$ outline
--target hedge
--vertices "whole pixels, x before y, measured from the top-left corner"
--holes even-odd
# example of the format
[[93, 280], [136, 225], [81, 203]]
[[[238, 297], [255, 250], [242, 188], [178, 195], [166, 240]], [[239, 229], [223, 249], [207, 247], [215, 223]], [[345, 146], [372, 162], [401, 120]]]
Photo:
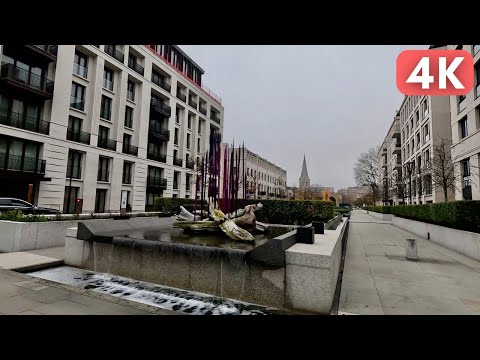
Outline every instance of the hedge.
[[[384, 207], [384, 211], [390, 211], [389, 213], [405, 218], [457, 229], [462, 230], [480, 233], [480, 201], [452, 201], [432, 204], [410, 205], [403, 205], [388, 207]], [[368, 207], [369, 211], [377, 211], [373, 209], [382, 207]]]
[[[256, 213], [257, 219], [262, 222], [276, 224], [286, 224], [290, 225], [296, 223], [302, 225], [310, 223], [313, 221], [321, 221], [325, 222], [334, 217], [334, 209], [333, 202], [329, 201], [301, 200], [262, 200], [254, 199], [252, 200], [239, 200], [239, 209], [246, 204], [262, 203], [263, 208]], [[195, 199], [167, 198], [156, 198], [154, 204], [154, 209], [158, 211], [174, 213], [178, 213], [180, 205], [184, 206], [187, 210], [193, 210]], [[197, 209], [200, 209], [200, 202], [197, 200]], [[208, 209], [205, 205], [204, 210]]]
[[366, 210], [376, 212], [378, 213], [389, 214], [391, 213], [391, 206], [370, 206], [366, 207]]
[[344, 208], [336, 207], [335, 206], [334, 211], [343, 215], [344, 213], [348, 213], [352, 210], [348, 208]]
[[27, 215], [23, 215], [22, 211], [18, 210], [8, 210], [10, 211], [0, 212], [0, 220], [12, 221], [21, 222], [45, 222], [49, 219], [42, 215], [35, 215], [31, 214]]

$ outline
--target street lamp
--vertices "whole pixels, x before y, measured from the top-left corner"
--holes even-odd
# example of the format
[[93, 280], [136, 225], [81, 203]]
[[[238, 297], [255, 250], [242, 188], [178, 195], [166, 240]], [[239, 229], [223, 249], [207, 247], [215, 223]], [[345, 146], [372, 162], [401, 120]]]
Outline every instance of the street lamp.
[[415, 166], [414, 161], [408, 161], [406, 164], [406, 168], [408, 173], [409, 179], [409, 191], [410, 205], [412, 205], [412, 174]]

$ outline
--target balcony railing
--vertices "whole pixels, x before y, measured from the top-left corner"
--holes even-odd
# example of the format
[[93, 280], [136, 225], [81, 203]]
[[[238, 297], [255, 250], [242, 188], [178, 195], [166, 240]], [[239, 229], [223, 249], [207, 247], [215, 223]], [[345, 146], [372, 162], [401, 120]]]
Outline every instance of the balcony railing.
[[219, 125], [220, 123], [220, 119], [215, 113], [211, 113], [210, 116], [211, 120], [212, 120], [218, 123]]
[[122, 147], [122, 152], [125, 154], [133, 155], [134, 156], [138, 156], [138, 147], [129, 144], [125, 144], [125, 142]]
[[106, 139], [98, 138], [98, 142], [97, 145], [98, 147], [114, 151], [116, 151], [116, 141], [110, 139]]
[[0, 109], [0, 124], [18, 128], [27, 130], [47, 135], [49, 134], [50, 123], [39, 119], [22, 114], [14, 112], [4, 109]]
[[164, 115], [165, 116], [170, 117], [171, 115], [171, 107], [163, 102], [155, 98], [151, 98], [151, 109], [156, 112]]
[[167, 129], [162, 127], [159, 122], [155, 120], [151, 120], [149, 124], [149, 133], [154, 136], [166, 141], [169, 141], [170, 131]]
[[56, 57], [57, 55], [58, 49], [58, 45], [30, 45], [32, 46], [43, 51], [44, 52]]
[[167, 83], [165, 79], [155, 74], [152, 74], [152, 82], [165, 90], [170, 93], [171, 89], [171, 85]]
[[102, 84], [103, 88], [108, 90], [113, 91], [113, 81], [105, 78], [103, 78]]
[[0, 153], [0, 169], [4, 170], [24, 172], [44, 175], [45, 173], [46, 161], [41, 159], [25, 157], [13, 155], [7, 155], [3, 153]]
[[150, 177], [150, 175], [147, 179], [147, 185], [151, 187], [163, 188], [164, 190], [167, 186], [167, 179], [159, 177]]
[[182, 93], [178, 90], [177, 91], [177, 95], [176, 93], [177, 98], [183, 101], [184, 102], [186, 102], [186, 95]]
[[275, 195], [275, 193], [269, 193], [270, 198], [271, 197], [274, 197]]
[[103, 108], [102, 107], [100, 114], [100, 116], [102, 119], [109, 120], [111, 119], [111, 110]]
[[84, 109], [84, 103], [85, 103], [83, 99], [81, 99], [71, 96], [70, 99], [70, 107], [79, 110], [83, 111]]
[[201, 104], [199, 108], [200, 113], [201, 113], [206, 116], [207, 114], [207, 109], [203, 107], [202, 106]]
[[186, 160], [186, 168], [193, 169], [194, 167], [194, 161], [189, 159], [190, 160]]
[[147, 156], [148, 159], [164, 163], [166, 163], [166, 154], [157, 153], [150, 151], [148, 151]]
[[191, 99], [190, 98], [188, 103], [192, 108], [197, 109], [197, 103], [193, 100]]
[[53, 96], [54, 82], [45, 78], [45, 77], [35, 74], [27, 70], [21, 68], [12, 64], [4, 64], [1, 68], [0, 74], [0, 78], [9, 81], [11, 81], [15, 84], [20, 85], [25, 88], [33, 90], [37, 93], [45, 98], [51, 99]]
[[179, 158], [174, 158], [173, 161], [173, 165], [178, 166], [180, 166], [181, 168], [183, 161], [183, 160]]
[[105, 45], [104, 48], [105, 53], [113, 57], [117, 60], [122, 63], [124, 62], [124, 54], [118, 50], [116, 49], [114, 45]]
[[109, 171], [107, 170], [100, 170], [99, 168], [97, 176], [97, 181], [109, 182]]
[[87, 68], [84, 66], [80, 65], [76, 63], [74, 63], [73, 66], [73, 73], [83, 78], [87, 78]]
[[266, 191], [260, 191], [259, 190], [258, 195], [263, 196], [267, 195], [266, 194]]
[[129, 58], [128, 61], [128, 67], [130, 68], [139, 74], [143, 76], [144, 74], [144, 68], [135, 61], [133, 59]]
[[131, 184], [131, 172], [123, 172], [122, 177], [122, 184]]
[[90, 143], [91, 134], [86, 132], [81, 131], [72, 129], [73, 128], [67, 128], [67, 140], [73, 141], [89, 145]]
[[466, 107], [467, 105], [467, 101], [465, 97], [460, 103], [459, 101], [458, 108], [458, 112], [462, 112]]

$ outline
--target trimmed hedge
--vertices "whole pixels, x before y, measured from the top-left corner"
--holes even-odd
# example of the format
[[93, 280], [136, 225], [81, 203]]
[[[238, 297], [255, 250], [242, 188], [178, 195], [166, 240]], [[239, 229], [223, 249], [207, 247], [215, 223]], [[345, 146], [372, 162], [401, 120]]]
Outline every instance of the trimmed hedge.
[[18, 210], [8, 210], [10, 211], [0, 212], [0, 220], [12, 221], [21, 222], [47, 222], [48, 220], [49, 219], [42, 215], [35, 215], [31, 214], [27, 215], [23, 215], [22, 211]]
[[[258, 221], [275, 224], [285, 224], [290, 225], [296, 223], [302, 225], [310, 223], [313, 221], [321, 221], [325, 222], [334, 217], [334, 207], [332, 201], [299, 200], [301, 201], [289, 200], [262, 200], [255, 199], [251, 200], [238, 200], [239, 208], [246, 205], [251, 204], [262, 203], [263, 208], [255, 213]], [[167, 198], [156, 198], [154, 204], [154, 210], [159, 211], [173, 213], [177, 213], [180, 206], [184, 206], [189, 211], [193, 210], [195, 199]], [[200, 201], [197, 201], [197, 209], [200, 209]], [[203, 209], [208, 210], [205, 204]]]
[[[390, 213], [400, 217], [447, 227], [471, 232], [480, 233], [480, 201], [454, 201], [432, 204], [410, 205], [403, 205], [388, 207], [383, 207], [383, 213]], [[371, 211], [382, 212], [373, 209], [382, 208], [382, 207], [367, 207]]]
[[387, 214], [391, 214], [391, 206], [370, 206], [366, 207], [366, 210], [375, 212], [380, 213]]
[[352, 210], [349, 208], [344, 208], [336, 207], [335, 206], [334, 211], [341, 214], [348, 213]]

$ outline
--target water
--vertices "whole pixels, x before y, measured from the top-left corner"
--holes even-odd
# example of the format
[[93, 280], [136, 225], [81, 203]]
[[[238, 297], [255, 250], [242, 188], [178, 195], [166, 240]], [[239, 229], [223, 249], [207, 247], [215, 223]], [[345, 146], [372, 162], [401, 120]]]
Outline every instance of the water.
[[37, 271], [28, 274], [31, 276], [71, 285], [77, 287], [126, 299], [132, 301], [146, 304], [160, 308], [195, 315], [264, 315], [281, 314], [285, 312], [276, 309], [224, 298], [219, 298], [211, 295], [168, 287], [107, 274], [93, 272], [66, 266]]

